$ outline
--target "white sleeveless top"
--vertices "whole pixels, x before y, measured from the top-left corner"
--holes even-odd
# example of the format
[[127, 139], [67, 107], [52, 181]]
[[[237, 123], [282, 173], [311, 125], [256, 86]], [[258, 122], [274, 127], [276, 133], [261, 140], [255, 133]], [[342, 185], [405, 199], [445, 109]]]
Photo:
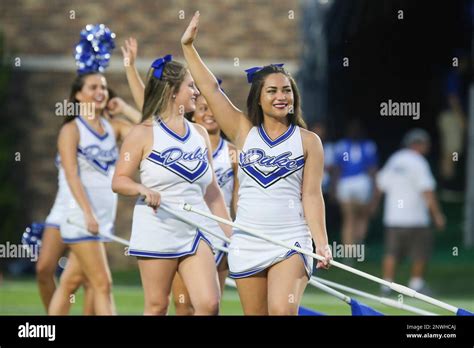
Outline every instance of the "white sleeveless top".
[[152, 151], [147, 158], [141, 161], [140, 168], [140, 177], [143, 185], [160, 193], [163, 203], [177, 203], [186, 202], [192, 204], [203, 202], [203, 197], [207, 187], [212, 181], [212, 173], [208, 161], [208, 150], [204, 139], [189, 121], [184, 120], [186, 131], [185, 136], [180, 136], [167, 127], [165, 123], [160, 119], [153, 122], [153, 146]]
[[58, 191], [62, 189], [64, 187], [68, 187], [68, 186], [64, 170], [61, 164], [60, 156], [59, 153], [57, 153], [55, 159], [55, 165], [58, 170]]
[[118, 151], [114, 131], [110, 123], [105, 119], [101, 117], [100, 121], [105, 131], [103, 135], [98, 134], [95, 130], [91, 128], [85, 120], [80, 115], [74, 119], [79, 130], [80, 138], [77, 150], [77, 160], [82, 184], [87, 188], [111, 187], [112, 179], [114, 174], [116, 162], [118, 157]]
[[232, 197], [234, 182], [234, 173], [232, 165], [230, 158], [229, 149], [229, 145], [227, 141], [220, 137], [220, 141], [218, 146], [212, 155], [213, 159], [214, 170], [216, 177], [217, 182], [223, 194], [225, 203], [227, 208], [230, 208]]
[[239, 157], [239, 178], [240, 182], [238, 206], [236, 222], [245, 225], [266, 228], [274, 226], [273, 233], [278, 233], [296, 229], [303, 237], [308, 235], [307, 225], [305, 221], [301, 199], [304, 161], [304, 154], [300, 130], [298, 126], [290, 125], [286, 132], [274, 140], [270, 139], [262, 125], [251, 129], [246, 139], [242, 152]]

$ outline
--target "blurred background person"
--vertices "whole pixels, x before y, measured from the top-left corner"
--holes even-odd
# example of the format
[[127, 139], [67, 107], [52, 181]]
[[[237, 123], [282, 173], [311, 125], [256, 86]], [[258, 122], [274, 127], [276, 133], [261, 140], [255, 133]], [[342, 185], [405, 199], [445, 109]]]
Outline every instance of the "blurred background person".
[[334, 149], [334, 184], [336, 188], [336, 198], [340, 205], [343, 219], [342, 224], [342, 243], [349, 245], [360, 243], [364, 241], [367, 232], [369, 216], [369, 204], [372, 198], [374, 177], [377, 170], [377, 165], [378, 161], [376, 144], [371, 140], [364, 137], [364, 132], [360, 120], [356, 119], [352, 119], [347, 124], [346, 133], [346, 137], [336, 143]]
[[442, 199], [448, 200], [459, 199], [458, 196], [462, 201], [463, 191], [463, 181], [459, 179], [459, 175], [458, 164], [464, 152], [467, 120], [466, 114], [468, 109], [468, 85], [469, 81], [465, 75], [468, 70], [468, 58], [459, 54], [455, 54], [459, 60], [457, 65], [452, 67], [447, 74], [444, 84], [444, 101], [443, 108], [438, 118], [437, 123], [440, 136], [440, 167], [441, 185], [442, 189], [441, 194]]
[[[60, 258], [65, 254], [67, 248], [60, 235], [60, 225], [67, 206], [72, 198], [71, 193], [66, 180], [65, 174], [60, 162], [59, 154], [57, 154], [55, 163], [58, 170], [58, 190], [52, 207], [45, 221], [45, 226], [42, 237], [41, 250], [35, 267], [38, 287], [41, 299], [47, 313], [52, 298], [56, 288], [56, 276]], [[124, 118], [132, 123], [138, 123], [141, 119], [141, 113], [115, 94], [112, 89], [108, 88], [109, 94], [109, 99], [104, 114], [105, 118], [109, 120], [115, 117], [119, 118]], [[83, 314], [93, 314], [93, 298], [89, 288], [84, 278], [74, 279], [70, 277], [67, 281], [71, 293], [74, 293], [80, 284], [83, 283], [85, 292], [84, 310]]]
[[[404, 255], [408, 254], [412, 260], [411, 277], [408, 286], [419, 292], [430, 292], [425, 284], [424, 277], [427, 262], [430, 257], [433, 245], [433, 238], [430, 226], [430, 213], [437, 228], [441, 230], [445, 228], [445, 218], [439, 206], [435, 193], [436, 182], [431, 172], [428, 161], [424, 158], [430, 151], [430, 136], [425, 130], [417, 128], [409, 131], [402, 140], [403, 148], [392, 155], [377, 176], [376, 182], [377, 188], [372, 207], [377, 207], [380, 198], [385, 192], [384, 213], [383, 221], [385, 228], [385, 255], [383, 261], [383, 278], [389, 282], [394, 281], [395, 273], [397, 264]], [[390, 289], [383, 286], [381, 290], [386, 295], [390, 293]]]
[[[440, 188], [438, 196], [441, 200], [444, 185], [439, 170], [442, 137], [437, 118], [446, 106], [446, 75], [453, 67], [453, 56], [460, 57], [458, 71], [462, 65], [460, 50], [467, 55], [472, 67], [472, 0], [427, 3], [407, 1], [299, 1], [253, 2], [230, 0], [223, 2], [200, 1], [198, 7], [202, 13], [216, 13], [205, 21], [206, 31], [223, 33], [203, 38], [202, 55], [210, 59], [210, 69], [225, 81], [226, 92], [240, 109], [246, 106], [247, 90], [242, 88], [242, 68], [284, 61], [304, 94], [302, 107], [307, 123], [322, 122], [326, 129], [325, 144], [342, 138], [349, 115], [359, 116], [376, 145], [380, 166], [399, 148], [402, 137], [411, 127], [420, 127], [430, 133], [432, 142], [429, 161]], [[71, 64], [71, 44], [85, 24], [100, 21], [113, 27], [121, 44], [127, 32], [137, 37], [144, 48], [135, 66], [143, 78], [156, 54], [157, 33], [168, 33], [159, 37], [159, 49], [183, 58], [175, 39], [182, 35], [182, 19], [176, 13], [191, 14], [196, 8], [196, 1], [170, 2], [165, 11], [157, 11], [157, 1], [143, 0], [132, 16], [124, 16], [124, 6], [119, 2], [94, 1], [93, 9], [88, 1], [75, 5], [74, 11], [81, 16], [73, 20], [66, 15], [72, 11], [67, 2], [55, 2], [53, 12], [50, 2], [35, 2], [35, 6], [12, 0], [4, 0], [6, 11], [0, 11], [0, 56], [0, 103], [4, 112], [0, 131], [0, 244], [18, 242], [27, 223], [44, 219], [48, 214], [57, 192], [57, 170], [52, 164], [56, 149], [56, 134], [62, 119], [51, 111], [75, 76]], [[474, 232], [469, 217], [474, 215], [467, 189], [462, 201], [443, 201], [442, 210], [449, 220], [445, 232], [437, 241], [425, 279], [432, 289], [447, 299], [472, 297], [472, 290], [465, 286], [474, 273]], [[41, 314], [43, 310], [34, 276], [35, 264], [28, 259], [3, 258], [4, 286], [0, 288], [0, 314]], [[108, 243], [107, 254], [118, 285], [137, 286], [137, 293], [129, 296], [141, 296], [142, 290], [135, 259], [124, 257], [123, 247], [117, 243]], [[382, 211], [370, 223], [365, 242], [365, 260], [356, 267], [369, 272], [381, 266], [384, 246]], [[112, 55], [106, 81], [129, 103], [133, 102], [123, 71], [122, 57], [118, 48]], [[378, 113], [381, 101], [420, 102], [420, 120], [403, 117], [381, 117]], [[117, 234], [128, 240], [135, 199], [120, 197], [116, 222]], [[455, 178], [450, 181], [463, 189], [472, 184], [466, 169], [471, 167], [466, 146], [454, 164]], [[341, 232], [341, 210], [327, 200], [327, 230], [332, 237]], [[134, 302], [120, 297], [118, 312], [142, 314], [142, 305], [130, 306]], [[72, 313], [82, 313], [82, 291], [78, 291]], [[223, 314], [239, 314], [237, 306], [223, 304]], [[409, 268], [408, 263], [397, 267], [397, 275], [408, 277]], [[472, 68], [462, 75], [462, 89], [472, 78]], [[36, 306], [24, 300], [27, 287], [31, 290]], [[370, 291], [372, 284], [362, 281], [357, 285]], [[14, 294], [10, 285], [21, 286], [22, 291]], [[453, 255], [451, 246], [459, 248], [459, 258]], [[277, 27], [268, 24], [284, 16]], [[238, 295], [226, 288], [231, 299]], [[242, 14], [250, 25], [242, 26]], [[464, 147], [469, 138], [464, 134]], [[16, 279], [24, 274], [28, 279]], [[334, 272], [335, 280], [340, 272]]]

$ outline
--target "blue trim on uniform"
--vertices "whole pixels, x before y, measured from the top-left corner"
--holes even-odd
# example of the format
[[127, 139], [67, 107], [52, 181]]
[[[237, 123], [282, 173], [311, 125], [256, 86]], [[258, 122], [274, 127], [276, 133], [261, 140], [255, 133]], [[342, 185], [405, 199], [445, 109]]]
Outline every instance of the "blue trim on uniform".
[[296, 126], [292, 124], [290, 124], [289, 128], [281, 135], [274, 140], [271, 139], [267, 134], [264, 128], [262, 123], [258, 128], [258, 133], [259, 133], [261, 137], [268, 146], [272, 148], [280, 144], [284, 141], [288, 139], [294, 132], [296, 128]]
[[[233, 279], [236, 279], [248, 277], [267, 269], [280, 262], [285, 260], [291, 256], [297, 253], [295, 250], [289, 250], [285, 255], [282, 260], [276, 261], [278, 262], [273, 262], [269, 265], [268, 266], [255, 269], [252, 269], [248, 271], [234, 273], [230, 271], [229, 272], [229, 277]], [[306, 267], [308, 266], [303, 254], [299, 253], [298, 253], [303, 259], [304, 266], [305, 270], [305, 272], [310, 279], [311, 275], [307, 272], [308, 269], [311, 270], [311, 267]], [[301, 247], [299, 243], [297, 242], [296, 241], [295, 246]]]
[[117, 160], [117, 159], [112, 160], [114, 161], [107, 162], [103, 162], [106, 164], [104, 165], [100, 162], [95, 159], [92, 159], [87, 156], [84, 152], [82, 148], [78, 146], [77, 151], [79, 155], [83, 156], [83, 158], [87, 160], [87, 162], [99, 172], [107, 176], [109, 171], [110, 167], [115, 165]]
[[[226, 253], [224, 251], [218, 250], [218, 251], [216, 255], [215, 260], [216, 266], [219, 266], [223, 258]], [[223, 247], [227, 248], [228, 247], [228, 243], [225, 242], [223, 246]]]
[[297, 168], [293, 169], [282, 168], [278, 168], [273, 171], [269, 173], [264, 173], [260, 171], [257, 167], [250, 165], [244, 167], [239, 163], [240, 168], [248, 175], [260, 185], [261, 187], [266, 188], [274, 184], [280, 180], [294, 173], [302, 168], [305, 164], [305, 160], [303, 156], [299, 157], [301, 158], [296, 158], [297, 164]]
[[167, 165], [164, 164], [164, 160], [159, 152], [152, 150], [152, 151], [147, 158], [150, 162], [157, 164], [167, 169], [189, 182], [193, 183], [205, 174], [209, 166], [207, 161], [202, 161], [198, 164], [194, 170], [191, 170], [178, 162]]
[[233, 168], [229, 168], [223, 172], [220, 169], [222, 168], [218, 168], [215, 172], [216, 177], [219, 187], [221, 188], [223, 187], [234, 178], [234, 172]]
[[[307, 261], [304, 255], [294, 250], [289, 250], [287, 254], [285, 255], [285, 259], [295, 254], [299, 254], [302, 258], [304, 264], [305, 270], [305, 271], [308, 269], [312, 270], [311, 269], [307, 263]], [[293, 245], [301, 248], [301, 245], [297, 242]], [[312, 275], [308, 275], [309, 279], [311, 276]], [[308, 273], [307, 271], [306, 273]]]
[[55, 166], [59, 169], [61, 164], [60, 157], [59, 153], [57, 153], [55, 159]]
[[103, 127], [105, 131], [105, 135], [101, 135], [94, 130], [82, 117], [83, 116], [78, 116], [77, 118], [91, 133], [101, 141], [107, 138], [109, 134], [107, 131], [107, 130], [104, 123], [103, 123], [101, 119], [100, 122]]
[[174, 132], [174, 131], [167, 127], [163, 120], [160, 119], [157, 121], [161, 128], [168, 134], [177, 140], [184, 143], [185, 142], [189, 139], [191, 133], [190, 128], [190, 127], [186, 121], [184, 121], [185, 123], [186, 132], [184, 136], [181, 136]]
[[218, 156], [220, 152], [223, 148], [225, 144], [225, 142], [223, 138], [221, 137], [218, 145], [215, 151], [213, 152], [212, 157], [213, 159], [217, 157]]
[[212, 244], [204, 235], [199, 229], [196, 229], [197, 232], [190, 251], [180, 252], [182, 253], [164, 252], [150, 252], [131, 249], [128, 250], [128, 255], [133, 256], [143, 257], [166, 258], [178, 258], [183, 256], [195, 254], [199, 245], [200, 239], [206, 242], [212, 250], [213, 249]]
[[229, 271], [229, 277], [233, 279], [245, 278], [260, 272], [272, 266], [273, 264], [268, 265], [270, 266], [254, 269], [247, 271], [234, 273]]
[[225, 253], [224, 252], [219, 250], [215, 259], [216, 266], [218, 266], [222, 260]]

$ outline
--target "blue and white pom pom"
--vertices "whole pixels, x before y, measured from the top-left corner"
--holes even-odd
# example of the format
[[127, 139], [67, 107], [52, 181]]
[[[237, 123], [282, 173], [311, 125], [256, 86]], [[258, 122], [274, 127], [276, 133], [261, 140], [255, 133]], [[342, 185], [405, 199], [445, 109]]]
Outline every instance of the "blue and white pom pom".
[[80, 75], [93, 72], [103, 73], [108, 65], [111, 57], [111, 53], [115, 46], [115, 33], [111, 32], [110, 29], [103, 24], [95, 24], [97, 25], [88, 24], [81, 32], [81, 40], [76, 44], [74, 52], [78, 74]]
[[41, 246], [41, 242], [45, 225], [44, 223], [33, 222], [33, 223], [26, 228], [22, 236], [22, 240], [21, 241], [23, 245], [28, 246], [33, 246], [37, 245], [39, 249]]

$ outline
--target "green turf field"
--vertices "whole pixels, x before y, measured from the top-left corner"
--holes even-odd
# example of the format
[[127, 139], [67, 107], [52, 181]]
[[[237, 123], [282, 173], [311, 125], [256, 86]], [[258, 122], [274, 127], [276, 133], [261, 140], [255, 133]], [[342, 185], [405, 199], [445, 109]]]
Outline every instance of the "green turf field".
[[[445, 249], [436, 251], [426, 273], [426, 280], [433, 293], [431, 296], [455, 306], [474, 311], [474, 256], [474, 250], [461, 250], [458, 256], [454, 257], [450, 254], [451, 246], [446, 243]], [[0, 315], [26, 315], [45, 314], [40, 301], [35, 281], [33, 276], [14, 278], [10, 275], [5, 278], [0, 286]], [[113, 291], [119, 315], [140, 315], [143, 310], [143, 296], [138, 269], [134, 269], [113, 272], [114, 289]], [[330, 315], [350, 315], [350, 307], [342, 301], [308, 285], [303, 300], [302, 305]], [[379, 296], [380, 285], [333, 267], [330, 271], [316, 271], [317, 276]], [[368, 257], [366, 261], [360, 263], [356, 262], [351, 266], [381, 278], [381, 271], [380, 260], [384, 249], [371, 246], [367, 253]], [[228, 315], [238, 315], [242, 314], [237, 291], [227, 286], [221, 306], [221, 314]], [[369, 305], [385, 314], [398, 315], [410, 315], [412, 313], [391, 308], [373, 301], [354, 296], [358, 300]], [[420, 301], [405, 297], [401, 299], [407, 304], [440, 314], [450, 315], [451, 313]], [[410, 272], [409, 263], [400, 264], [395, 282], [404, 285], [408, 282]], [[82, 314], [82, 294], [80, 290], [76, 297], [76, 302], [72, 307], [72, 314]], [[399, 300], [397, 296], [393, 294], [392, 299]], [[169, 314], [173, 313], [172, 307]]]
[[[44, 313], [38, 294], [36, 284], [33, 279], [12, 280], [6, 279], [0, 287], [0, 315], [36, 315]], [[305, 293], [302, 305], [330, 315], [350, 315], [350, 307], [346, 304], [334, 297], [324, 294], [320, 291], [309, 286]], [[114, 294], [118, 313], [124, 315], [141, 315], [143, 308], [143, 294], [140, 286], [114, 285]], [[221, 315], [242, 315], [237, 290], [227, 287], [224, 296], [221, 307]], [[411, 313], [388, 307], [372, 301], [354, 297], [387, 315], [410, 315]], [[474, 309], [474, 300], [463, 297], [442, 297], [440, 299], [453, 305], [472, 310]], [[417, 300], [408, 299], [404, 302], [436, 313], [449, 315], [450, 313]], [[76, 295], [76, 301], [72, 306], [72, 314], [81, 314], [82, 309], [82, 294], [80, 290]], [[174, 312], [171, 307], [170, 314]]]

